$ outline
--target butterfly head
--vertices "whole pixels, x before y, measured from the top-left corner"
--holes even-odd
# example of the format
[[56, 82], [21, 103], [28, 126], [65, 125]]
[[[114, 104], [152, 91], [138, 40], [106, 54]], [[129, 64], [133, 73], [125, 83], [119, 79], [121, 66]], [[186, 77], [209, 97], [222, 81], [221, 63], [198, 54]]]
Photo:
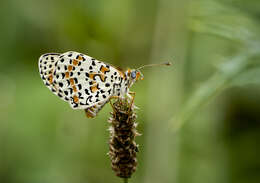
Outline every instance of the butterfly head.
[[144, 79], [143, 75], [139, 70], [133, 69], [128, 69], [126, 74], [130, 81], [133, 83], [139, 80], [143, 80]]

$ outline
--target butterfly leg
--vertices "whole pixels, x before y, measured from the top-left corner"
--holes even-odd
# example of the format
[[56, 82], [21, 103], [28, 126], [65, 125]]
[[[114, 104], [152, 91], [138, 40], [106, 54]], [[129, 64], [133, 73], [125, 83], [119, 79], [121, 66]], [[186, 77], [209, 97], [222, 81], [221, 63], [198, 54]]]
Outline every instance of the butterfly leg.
[[85, 110], [86, 117], [90, 118], [94, 118], [96, 115], [96, 113], [94, 111], [95, 107], [94, 106], [86, 109]]
[[[135, 94], [137, 93], [133, 92], [130, 91], [129, 93], [132, 98], [131, 97], [130, 108], [129, 109], [131, 109], [133, 107], [134, 99], [135, 99]], [[131, 95], [132, 95], [132, 96]], [[129, 111], [130, 111], [130, 110]]]
[[118, 99], [120, 97], [118, 96], [111, 96], [109, 100], [111, 106], [115, 114], [116, 112], [116, 110], [113, 105], [111, 101], [111, 99]]
[[132, 108], [133, 108], [135, 96], [136, 93], [134, 92], [128, 92], [127, 96], [130, 98], [130, 103], [129, 108], [127, 112], [128, 117], [126, 123], [128, 123], [130, 119], [130, 115], [129, 115]]

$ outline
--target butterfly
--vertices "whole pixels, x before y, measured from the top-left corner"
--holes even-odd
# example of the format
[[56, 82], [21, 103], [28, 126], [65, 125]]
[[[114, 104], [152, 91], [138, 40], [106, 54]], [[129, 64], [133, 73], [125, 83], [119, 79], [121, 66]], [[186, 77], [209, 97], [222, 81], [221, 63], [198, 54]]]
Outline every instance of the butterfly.
[[145, 66], [143, 66], [138, 69], [128, 69], [124, 72], [120, 69], [104, 62], [102, 62], [84, 54], [73, 51], [70, 51], [62, 54], [56, 53], [51, 53], [43, 54], [39, 59], [39, 69], [40, 75], [45, 85], [55, 94], [64, 101], [68, 102], [73, 109], [84, 109], [87, 117], [94, 118], [106, 103], [110, 101], [111, 98], [118, 98], [116, 97], [124, 98], [125, 96], [132, 98], [129, 89], [135, 82], [143, 78], [142, 74], [139, 70]]

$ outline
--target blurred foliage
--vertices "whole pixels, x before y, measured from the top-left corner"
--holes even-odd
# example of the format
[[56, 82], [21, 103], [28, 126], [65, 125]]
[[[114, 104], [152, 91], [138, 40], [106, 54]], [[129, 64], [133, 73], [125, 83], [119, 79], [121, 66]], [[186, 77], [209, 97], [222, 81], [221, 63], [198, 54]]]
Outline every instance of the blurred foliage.
[[226, 5], [226, 6], [214, 0], [204, 1], [206, 0], [201, 0], [201, 1], [193, 2], [191, 6], [193, 15], [191, 21], [191, 29], [196, 32], [216, 35], [223, 39], [227, 39], [239, 43], [230, 46], [235, 48], [231, 55], [222, 55], [227, 58], [219, 58], [222, 62], [217, 65], [215, 73], [197, 89], [188, 100], [187, 104], [183, 107], [183, 111], [180, 112], [180, 116], [174, 124], [174, 129], [177, 130], [180, 126], [183, 123], [199, 110], [203, 104], [208, 103], [210, 99], [220, 93], [225, 89], [234, 85], [238, 85], [242, 86], [250, 84], [259, 84], [260, 72], [258, 72], [260, 67], [259, 56], [260, 39], [258, 34], [260, 27], [250, 16], [230, 6]]
[[107, 120], [111, 109], [108, 104], [94, 120], [86, 119], [83, 111], [72, 110], [68, 105], [50, 92], [43, 84], [38, 72], [38, 59], [41, 54], [49, 52], [65, 52], [71, 50], [78, 51], [123, 68], [134, 68], [149, 63], [158, 63], [167, 60], [174, 62], [172, 68], [155, 68], [142, 71], [146, 79], [135, 84], [131, 90], [136, 92], [136, 105], [141, 109], [137, 111], [139, 124], [138, 129], [143, 135], [137, 138], [140, 149], [138, 156], [139, 165], [136, 172], [129, 182], [178, 182], [182, 183], [213, 182], [256, 183], [260, 181], [259, 143], [260, 137], [260, 100], [260, 64], [259, 60], [260, 36], [260, 0], [205, 0], [191, 1], [169, 0], [132, 0], [120, 1], [90, 0], [60, 1], [42, 0], [34, 1], [2, 0], [0, 8], [1, 33], [0, 38], [0, 76], [1, 82], [0, 101], [0, 182], [7, 183], [19, 182], [24, 183], [47, 182], [120, 182], [111, 169], [108, 155], [108, 125]]

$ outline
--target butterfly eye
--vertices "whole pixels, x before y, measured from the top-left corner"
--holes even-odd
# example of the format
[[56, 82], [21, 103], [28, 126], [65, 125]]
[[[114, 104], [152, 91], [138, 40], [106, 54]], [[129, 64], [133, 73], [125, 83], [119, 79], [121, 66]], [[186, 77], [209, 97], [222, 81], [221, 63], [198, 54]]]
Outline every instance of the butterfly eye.
[[136, 71], [132, 71], [131, 74], [131, 78], [134, 79], [136, 78]]

